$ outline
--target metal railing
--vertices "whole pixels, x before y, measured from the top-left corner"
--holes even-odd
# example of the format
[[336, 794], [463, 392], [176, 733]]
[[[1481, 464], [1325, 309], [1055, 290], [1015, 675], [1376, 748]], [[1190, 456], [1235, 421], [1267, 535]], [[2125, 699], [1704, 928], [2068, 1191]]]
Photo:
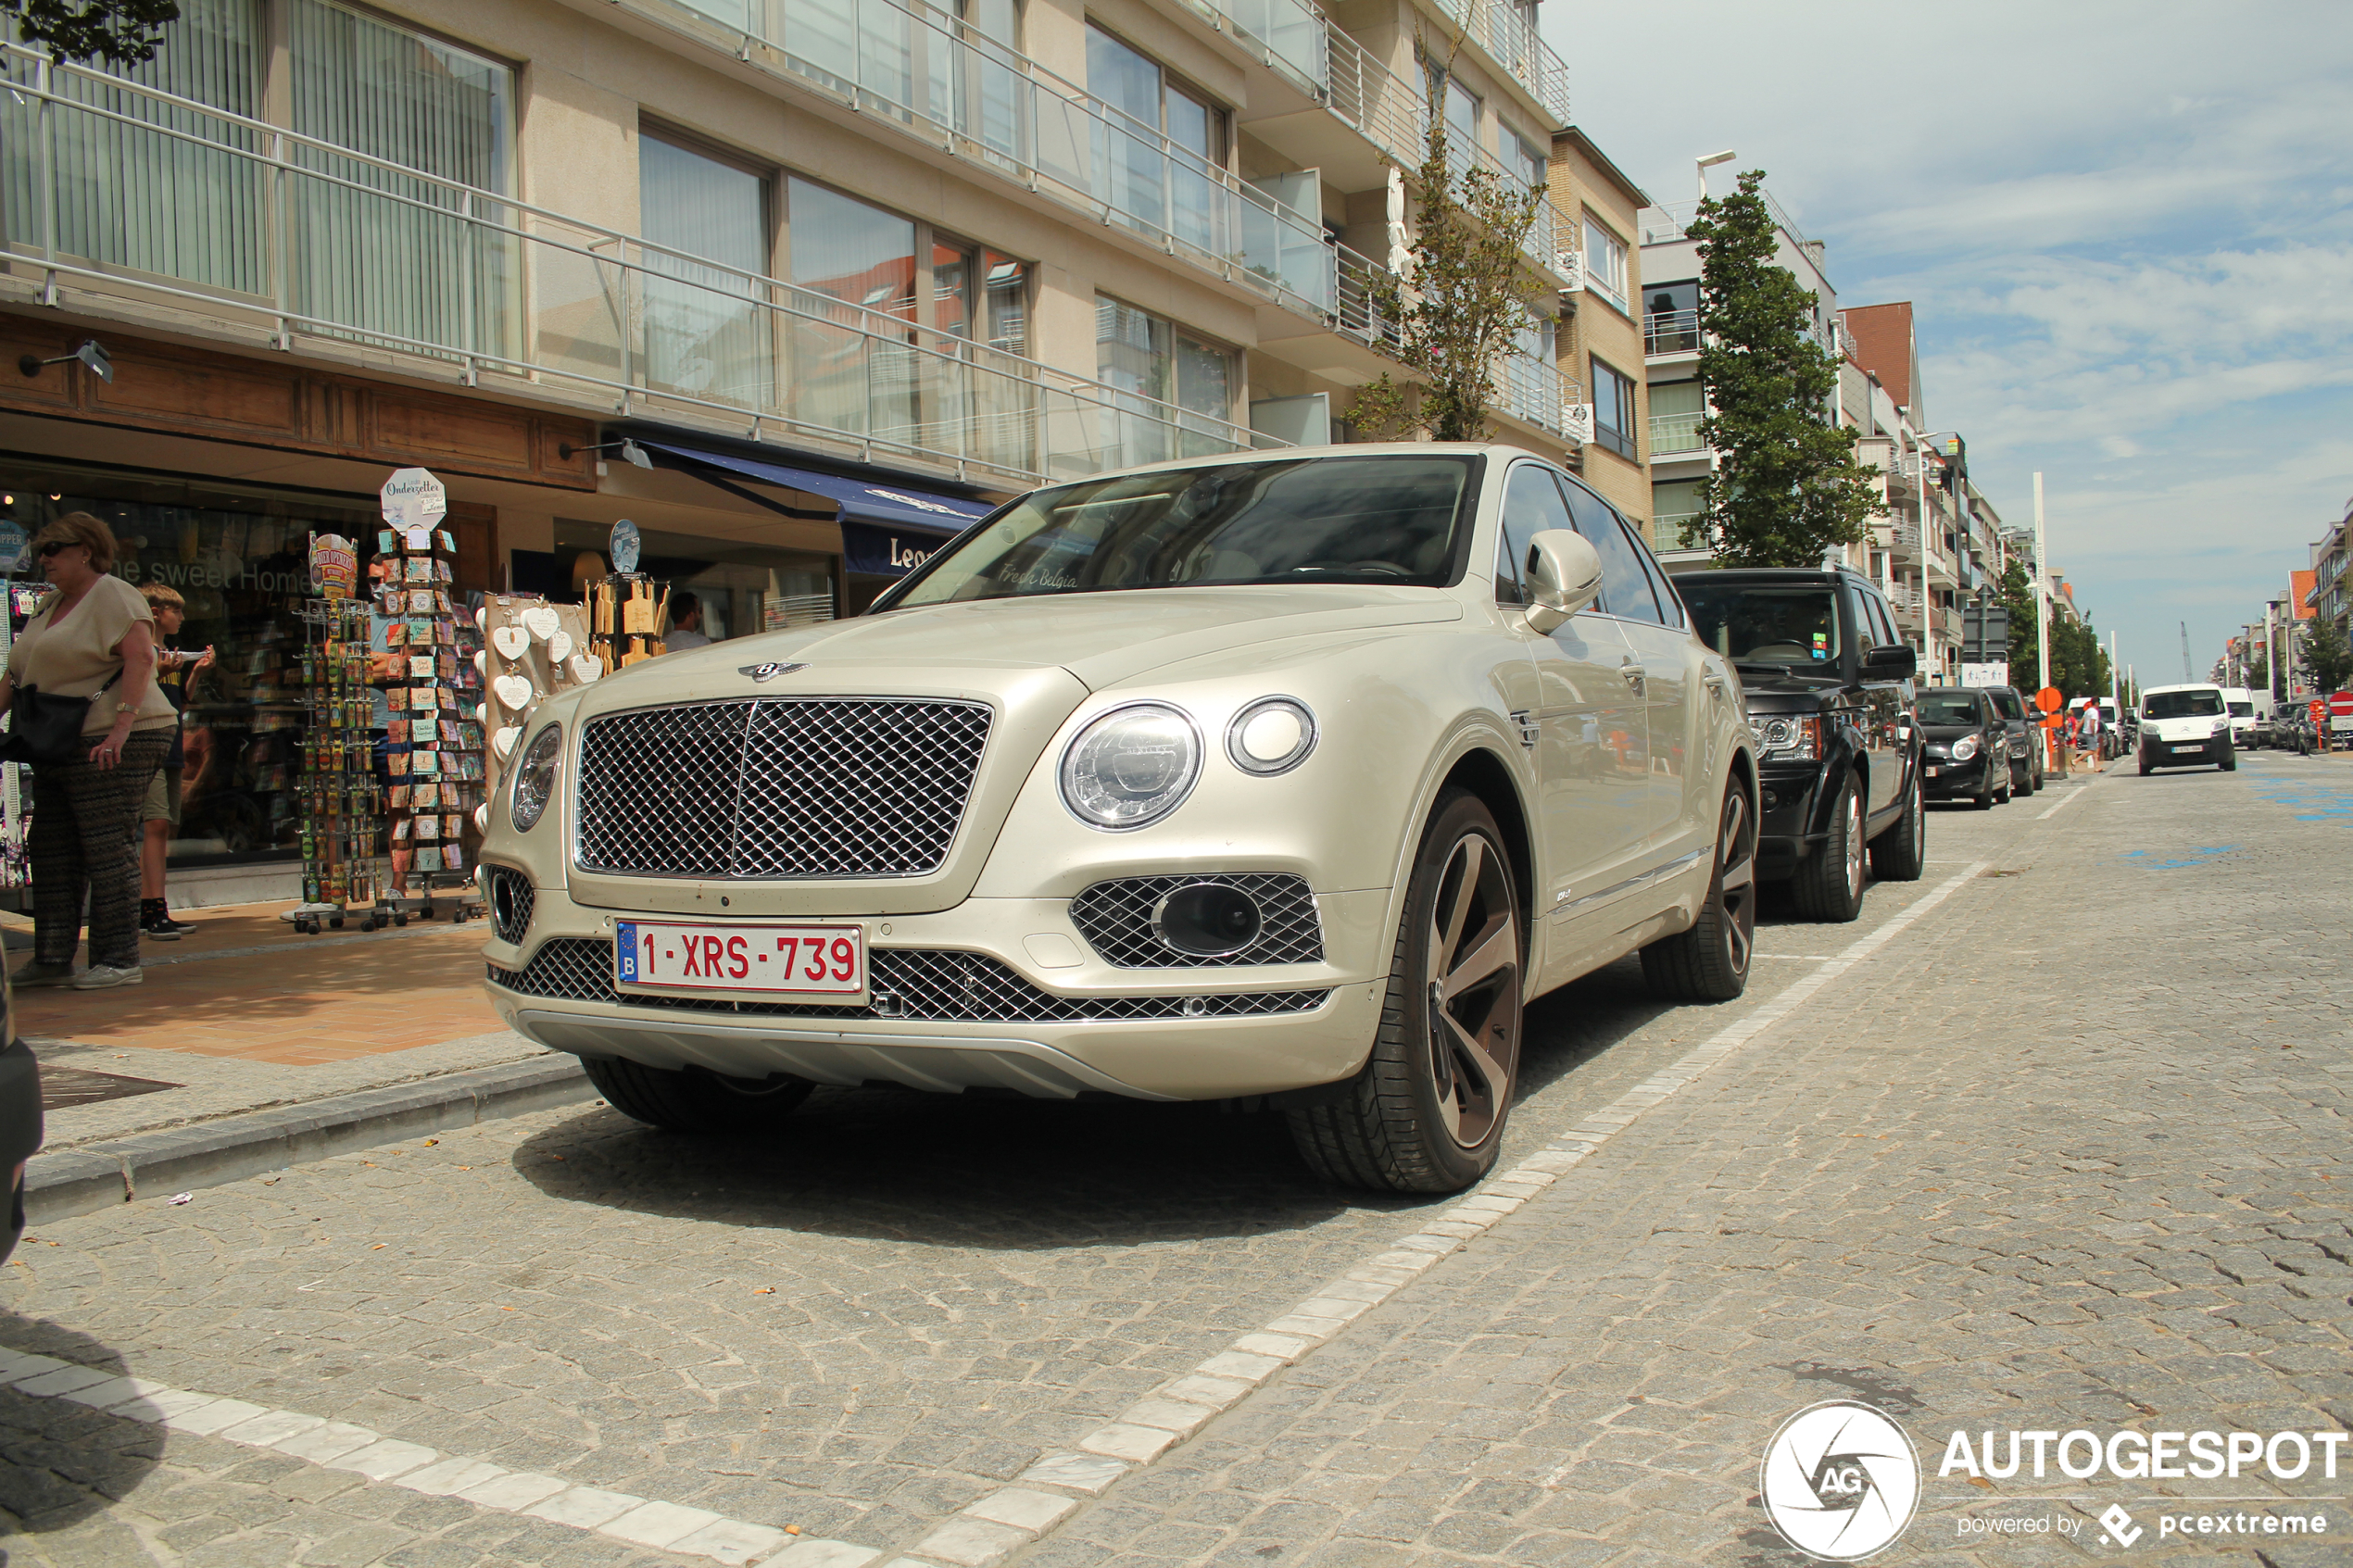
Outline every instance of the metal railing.
[[[1686, 237], [1688, 225], [1697, 217], [1695, 201], [1665, 204], [1644, 208], [1639, 216], [1638, 222], [1643, 245], [1667, 243]], [[1793, 242], [1802, 247], [1809, 243], [1800, 228], [1769, 190], [1759, 187], [1769, 214]]]
[[1298, 85], [1320, 95], [1329, 84], [1327, 53], [1327, 21], [1318, 8], [1308, 0], [1184, 0], [1189, 7], [1239, 39], [1256, 46], [1267, 66], [1291, 78]]
[[1701, 345], [1697, 309], [1646, 313], [1644, 320], [1645, 351], [1648, 356], [1656, 356], [1697, 352]]
[[1705, 514], [1698, 512], [1658, 515], [1653, 521], [1653, 537], [1658, 548], [1672, 550], [1705, 550], [1710, 547], [1705, 531]]
[[[1297, 211], [1145, 122], [1136, 120], [1007, 44], [985, 36], [947, 11], [895, 0], [617, 0], [623, 7], [837, 100], [1105, 222], [1136, 232], [1168, 252], [1310, 315], [1328, 316], [1334, 303], [1331, 266], [1321, 244], [1320, 215]], [[1260, 23], [1289, 37], [1290, 24]]]
[[291, 349], [296, 339], [410, 357], [416, 370], [453, 372], [467, 384], [535, 396], [560, 395], [618, 416], [684, 416], [749, 436], [807, 439], [871, 458], [903, 458], [1026, 483], [1089, 474], [1137, 461], [1268, 445], [1246, 428], [919, 324], [911, 303], [885, 309], [700, 258], [670, 247], [10, 46], [1, 47], [0, 144], [6, 151], [6, 246], [0, 284], [52, 305], [71, 283], [77, 309], [106, 315], [112, 301], [165, 308], [207, 331], [242, 326]]
[[1464, 30], [1464, 34], [1519, 81], [1555, 119], [1542, 129], [1548, 132], [1568, 124], [1571, 120], [1567, 67], [1538, 34], [1532, 9], [1524, 9], [1507, 0], [1446, 0], [1442, 7]]
[[1581, 401], [1581, 384], [1562, 373], [1557, 362], [1520, 352], [1504, 356], [1496, 369], [1496, 408], [1554, 434], [1566, 434], [1567, 424], [1566, 410]]
[[1706, 449], [1698, 431], [1706, 415], [1695, 413], [1654, 414], [1649, 417], [1650, 449], [1654, 458], [1674, 453], [1699, 452]]

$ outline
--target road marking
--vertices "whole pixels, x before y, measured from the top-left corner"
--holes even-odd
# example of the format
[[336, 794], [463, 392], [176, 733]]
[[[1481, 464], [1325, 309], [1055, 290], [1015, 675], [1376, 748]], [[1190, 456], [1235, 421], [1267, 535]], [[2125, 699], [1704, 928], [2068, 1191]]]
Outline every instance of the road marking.
[[[367, 1428], [132, 1377], [35, 1354], [0, 1348], [0, 1386], [31, 1397], [62, 1399], [178, 1433], [211, 1436], [427, 1494], [457, 1497], [476, 1506], [570, 1525], [622, 1541], [735, 1565], [765, 1560], [791, 1538], [781, 1529], [725, 1518], [712, 1512], [573, 1485], [557, 1477], [523, 1473], [385, 1437]], [[838, 1568], [853, 1568], [879, 1553], [837, 1559]], [[812, 1560], [793, 1557], [793, 1568]]]
[[[1285, 1367], [1307, 1356], [1443, 1259], [1491, 1230], [1650, 1111], [1718, 1065], [1935, 909], [1991, 865], [1979, 859], [1951, 877], [1667, 1068], [1632, 1088], [1512, 1169], [1496, 1175], [1416, 1232], [1391, 1241], [1386, 1250], [1327, 1282], [1284, 1313], [1138, 1400], [1114, 1420], [1076, 1438], [1073, 1451], [1048, 1454], [1007, 1488], [957, 1513], [885, 1568], [918, 1568], [992, 1562], [1048, 1535], [1085, 1498], [1096, 1497], [1189, 1438]], [[794, 1547], [772, 1561], [775, 1568], [861, 1568], [871, 1558], [798, 1557]], [[1041, 1507], [1021, 1515], [1006, 1499], [1046, 1497], [1068, 1506], [1048, 1516]]]

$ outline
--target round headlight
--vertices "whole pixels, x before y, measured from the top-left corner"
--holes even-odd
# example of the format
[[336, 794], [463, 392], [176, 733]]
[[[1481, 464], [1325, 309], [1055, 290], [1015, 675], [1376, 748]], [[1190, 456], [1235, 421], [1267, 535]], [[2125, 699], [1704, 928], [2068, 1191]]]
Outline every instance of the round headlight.
[[1067, 808], [1082, 821], [1100, 828], [1118, 830], [1143, 826], [1173, 811], [1189, 795], [1199, 776], [1202, 749], [1192, 721], [1179, 709], [1163, 704], [1140, 703], [1111, 710], [1088, 724], [1066, 747], [1059, 770], [1061, 795]]
[[516, 768], [510, 799], [510, 819], [517, 831], [529, 831], [539, 821], [555, 792], [561, 747], [561, 725], [551, 723], [537, 732]]
[[1289, 771], [1302, 763], [1317, 743], [1317, 730], [1312, 711], [1296, 699], [1277, 696], [1261, 699], [1243, 708], [1231, 721], [1227, 732], [1227, 753], [1237, 767], [1256, 776], [1273, 776]]
[[1964, 736], [1955, 743], [1951, 755], [1955, 761], [1965, 761], [1976, 756], [1979, 748], [1978, 736]]
[[1756, 737], [1760, 745], [1768, 751], [1789, 749], [1795, 740], [1795, 726], [1788, 719], [1771, 719], [1763, 721], [1758, 728]]

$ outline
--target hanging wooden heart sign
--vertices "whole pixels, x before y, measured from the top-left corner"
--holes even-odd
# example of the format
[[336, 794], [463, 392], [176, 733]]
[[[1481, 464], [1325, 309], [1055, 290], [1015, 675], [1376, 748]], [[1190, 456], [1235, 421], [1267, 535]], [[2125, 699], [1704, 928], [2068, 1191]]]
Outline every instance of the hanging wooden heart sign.
[[530, 633], [522, 626], [501, 626], [490, 633], [493, 646], [509, 662], [520, 661], [527, 654], [530, 645]]
[[497, 730], [491, 735], [491, 743], [499, 759], [503, 761], [510, 756], [520, 737], [521, 727], [510, 725]]
[[591, 654], [583, 653], [574, 656], [567, 661], [565, 668], [569, 671], [574, 681], [585, 684], [599, 679], [604, 672], [603, 664]]
[[547, 638], [547, 656], [552, 666], [561, 666], [573, 652], [573, 643], [569, 633], [560, 630]]
[[557, 610], [542, 604], [524, 611], [521, 618], [522, 624], [532, 637], [544, 641], [551, 639], [560, 630], [560, 622]]
[[510, 711], [520, 712], [527, 709], [533, 700], [535, 694], [533, 684], [523, 676], [509, 674], [499, 677], [492, 683], [492, 692], [501, 705]]

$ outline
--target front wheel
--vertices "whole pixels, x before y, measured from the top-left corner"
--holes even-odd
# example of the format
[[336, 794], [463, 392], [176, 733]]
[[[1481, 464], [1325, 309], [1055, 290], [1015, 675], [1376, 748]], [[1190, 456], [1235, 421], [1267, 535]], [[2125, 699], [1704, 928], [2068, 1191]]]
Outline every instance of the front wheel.
[[1916, 773], [1899, 822], [1881, 833], [1869, 846], [1871, 872], [1879, 881], [1911, 882], [1919, 880], [1924, 869], [1924, 811], [1921, 784]]
[[586, 1058], [582, 1064], [589, 1080], [613, 1107], [639, 1122], [675, 1132], [704, 1135], [751, 1131], [774, 1122], [799, 1105], [814, 1086], [805, 1080], [775, 1076], [764, 1081], [730, 1078], [692, 1067], [677, 1071], [661, 1070], [618, 1059]]
[[1755, 909], [1756, 832], [1749, 793], [1737, 776], [1728, 785], [1710, 887], [1695, 922], [1686, 931], [1656, 941], [1640, 950], [1645, 981], [1655, 995], [1673, 1000], [1718, 1001], [1737, 998], [1744, 991], [1753, 948]]
[[1483, 803], [1468, 794], [1443, 795], [1423, 835], [1409, 881], [1380, 1022], [1366, 1064], [1333, 1101], [1286, 1112], [1295, 1144], [1305, 1161], [1327, 1180], [1375, 1190], [1452, 1193], [1478, 1181], [1495, 1163], [1513, 1096], [1520, 1041], [1525, 954], [1514, 876], [1502, 833]]
[[1843, 782], [1833, 807], [1831, 828], [1819, 851], [1801, 864], [1791, 886], [1798, 908], [1808, 919], [1830, 923], [1848, 923], [1858, 917], [1862, 906], [1865, 849], [1860, 796], [1856, 780], [1850, 773]]

